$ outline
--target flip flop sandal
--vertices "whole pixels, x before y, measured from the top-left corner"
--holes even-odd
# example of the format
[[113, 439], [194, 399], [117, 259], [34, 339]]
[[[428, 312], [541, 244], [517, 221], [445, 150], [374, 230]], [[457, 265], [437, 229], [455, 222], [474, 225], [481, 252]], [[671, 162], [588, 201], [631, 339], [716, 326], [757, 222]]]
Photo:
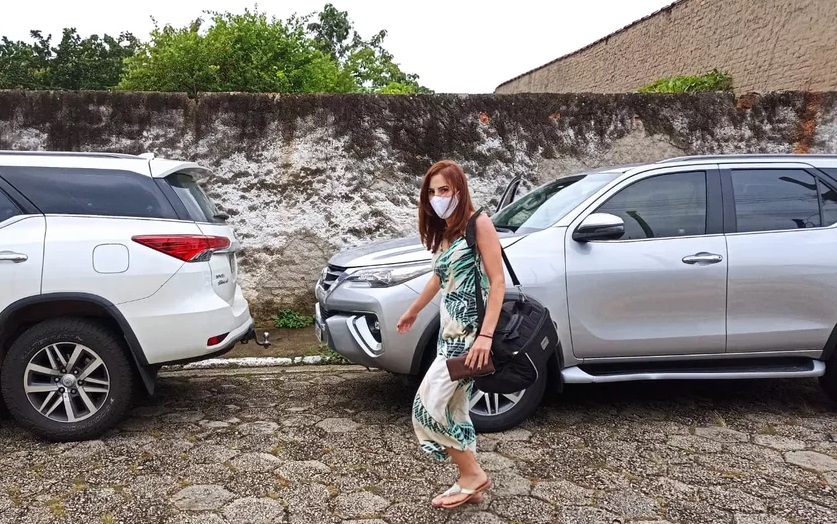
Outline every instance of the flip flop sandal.
[[[442, 497], [446, 497], [457, 494], [462, 493], [462, 488], [456, 482], [453, 486], [443, 493], [438, 495], [434, 498]], [[478, 492], [472, 496], [469, 502], [475, 503], [479, 503], [482, 499], [482, 493]], [[431, 502], [431, 506], [438, 509], [443, 507], [443, 505]]]
[[434, 506], [438, 508], [451, 509], [462, 505], [471, 501], [492, 485], [490, 479], [486, 479], [486, 481], [475, 489], [471, 489], [461, 488], [457, 482], [441, 496], [446, 497], [461, 494], [466, 495], [464, 498], [456, 502], [449, 504], [441, 504]]

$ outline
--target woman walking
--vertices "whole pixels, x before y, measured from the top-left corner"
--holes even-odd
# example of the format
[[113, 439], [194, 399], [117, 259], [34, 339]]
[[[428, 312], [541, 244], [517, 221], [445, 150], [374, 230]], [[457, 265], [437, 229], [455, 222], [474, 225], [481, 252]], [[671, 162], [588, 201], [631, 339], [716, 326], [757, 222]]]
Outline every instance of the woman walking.
[[[465, 239], [466, 226], [475, 214], [464, 171], [457, 163], [448, 160], [438, 162], [429, 168], [422, 181], [418, 217], [419, 230], [423, 244], [432, 252], [433, 275], [420, 295], [402, 316], [397, 325], [398, 333], [405, 333], [410, 330], [420, 311], [441, 291], [440, 329], [437, 344], [437, 355], [422, 381], [414, 401], [412, 417], [414, 429], [422, 449], [440, 462], [449, 456], [459, 469], [458, 479], [451, 488], [433, 499], [433, 507], [451, 508], [470, 502], [477, 502], [492, 483], [476, 460], [476, 435], [469, 414], [469, 401], [473, 385], [471, 378], [452, 382], [446, 364], [447, 359], [467, 354], [466, 366], [478, 369], [487, 364], [493, 336], [505, 293], [505, 286], [499, 239], [490, 218], [481, 214], [476, 217], [476, 247], [469, 247]], [[481, 323], [477, 313], [476, 294], [481, 289], [486, 303], [484, 318]], [[480, 284], [475, 281], [473, 267], [477, 264]]]

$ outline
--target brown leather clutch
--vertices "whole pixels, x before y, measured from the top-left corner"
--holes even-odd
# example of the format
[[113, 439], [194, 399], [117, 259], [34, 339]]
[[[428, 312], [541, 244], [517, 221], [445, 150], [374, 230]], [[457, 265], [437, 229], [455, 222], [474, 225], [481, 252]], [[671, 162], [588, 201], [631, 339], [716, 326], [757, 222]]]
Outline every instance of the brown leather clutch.
[[456, 381], [464, 379], [477, 377], [491, 374], [495, 372], [494, 362], [490, 353], [486, 364], [479, 368], [469, 368], [465, 363], [468, 354], [451, 358], [446, 360], [446, 364], [450, 375], [451, 381]]

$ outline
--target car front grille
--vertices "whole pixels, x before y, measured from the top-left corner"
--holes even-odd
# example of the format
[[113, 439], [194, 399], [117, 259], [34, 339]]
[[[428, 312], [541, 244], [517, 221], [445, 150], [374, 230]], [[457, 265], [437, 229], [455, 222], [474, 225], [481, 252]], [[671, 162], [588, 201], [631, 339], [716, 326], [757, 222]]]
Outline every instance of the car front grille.
[[340, 276], [346, 272], [346, 268], [340, 267], [338, 266], [328, 265], [324, 270], [320, 280], [320, 284], [323, 290], [327, 291], [333, 286]]

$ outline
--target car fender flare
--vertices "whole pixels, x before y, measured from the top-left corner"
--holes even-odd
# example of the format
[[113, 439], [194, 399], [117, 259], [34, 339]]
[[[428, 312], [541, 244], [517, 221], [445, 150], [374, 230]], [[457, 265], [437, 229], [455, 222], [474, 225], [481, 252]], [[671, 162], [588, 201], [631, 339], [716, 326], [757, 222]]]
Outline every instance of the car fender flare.
[[142, 348], [132, 328], [116, 305], [101, 296], [87, 293], [73, 292], [59, 292], [43, 294], [24, 298], [11, 304], [0, 313], [0, 330], [14, 314], [23, 309], [28, 307], [60, 302], [86, 302], [100, 307], [116, 322], [126, 342], [136, 369], [149, 395], [154, 394], [156, 372], [156, 368], [149, 365]]

